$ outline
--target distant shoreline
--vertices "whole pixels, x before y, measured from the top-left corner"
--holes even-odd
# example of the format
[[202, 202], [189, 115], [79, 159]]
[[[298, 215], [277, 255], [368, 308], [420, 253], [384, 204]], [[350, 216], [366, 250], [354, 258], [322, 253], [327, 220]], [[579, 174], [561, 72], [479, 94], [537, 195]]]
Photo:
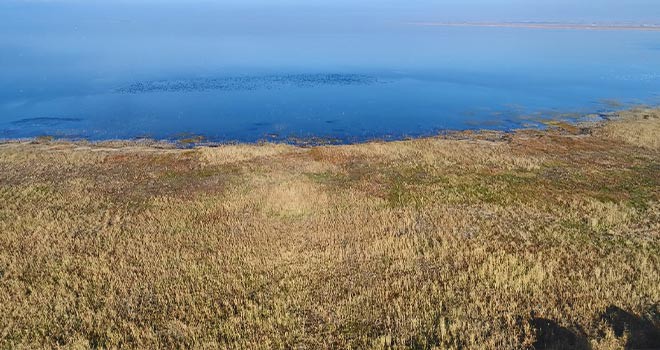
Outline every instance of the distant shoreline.
[[518, 28], [541, 29], [583, 30], [619, 31], [660, 31], [660, 26], [654, 25], [616, 25], [594, 24], [578, 24], [556, 23], [526, 23], [522, 22], [502, 23], [494, 23], [484, 22], [466, 23], [436, 22], [407, 22], [407, 24], [420, 26], [455, 27], [481, 27], [504, 28]]

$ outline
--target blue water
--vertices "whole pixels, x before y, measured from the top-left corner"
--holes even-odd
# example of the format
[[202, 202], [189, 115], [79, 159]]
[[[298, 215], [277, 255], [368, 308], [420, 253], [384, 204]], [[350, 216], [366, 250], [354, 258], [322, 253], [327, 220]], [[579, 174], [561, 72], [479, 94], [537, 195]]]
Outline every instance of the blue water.
[[459, 129], [506, 129], [534, 126], [543, 118], [564, 118], [640, 104], [660, 104], [660, 32], [559, 30], [507, 28], [425, 27], [407, 24], [410, 20], [429, 20], [417, 13], [405, 18], [346, 16], [346, 12], [323, 14], [254, 12], [260, 7], [222, 9], [208, 5], [185, 9], [171, 6], [159, 9], [138, 8], [31, 2], [11, 2], [0, 6], [0, 138], [48, 136], [97, 140], [142, 138], [173, 139], [201, 135], [209, 141], [251, 141], [320, 137], [336, 142], [353, 142], [371, 139], [395, 139]]

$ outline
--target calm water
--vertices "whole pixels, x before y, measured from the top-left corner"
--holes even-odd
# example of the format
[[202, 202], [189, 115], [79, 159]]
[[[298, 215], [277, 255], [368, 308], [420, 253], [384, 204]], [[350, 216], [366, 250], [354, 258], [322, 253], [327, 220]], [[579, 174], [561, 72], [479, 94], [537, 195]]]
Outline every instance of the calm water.
[[156, 11], [144, 6], [101, 6], [11, 2], [0, 6], [0, 138], [18, 138], [45, 135], [70, 138], [103, 139], [148, 137], [169, 140], [201, 134], [211, 141], [254, 141], [266, 139], [284, 140], [293, 137], [323, 137], [343, 142], [434, 134], [441, 130], [485, 128], [504, 129], [533, 125], [541, 118], [562, 118], [564, 113], [586, 113], [604, 111], [631, 104], [660, 104], [660, 32], [421, 27], [405, 23], [414, 19], [427, 20], [417, 13], [405, 18], [385, 15], [364, 17], [362, 12], [288, 13], [256, 7], [188, 7], [164, 6]]

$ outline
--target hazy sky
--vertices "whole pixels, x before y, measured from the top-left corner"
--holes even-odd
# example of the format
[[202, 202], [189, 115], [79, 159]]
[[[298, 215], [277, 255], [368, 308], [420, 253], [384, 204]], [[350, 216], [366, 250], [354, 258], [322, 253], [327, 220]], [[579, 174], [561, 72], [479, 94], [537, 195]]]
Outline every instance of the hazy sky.
[[[414, 40], [422, 40], [423, 35], [440, 35], [438, 40], [459, 40], [442, 36], [441, 30], [416, 28], [408, 23], [417, 21], [530, 21], [625, 23], [660, 23], [660, 0], [215, 0], [0, 0], [0, 65], [13, 68], [0, 70], [0, 84], [5, 76], [24, 77], [29, 74], [38, 74], [40, 69], [48, 69], [51, 78], [53, 70], [46, 65], [57, 66], [63, 77], [73, 74], [66, 70], [88, 71], [101, 76], [110, 76], [111, 70], [158, 71], [173, 67], [223, 67], [229, 65], [298, 64], [304, 62], [310, 65], [335, 64], [345, 62], [373, 65], [376, 59], [394, 67], [414, 53], [415, 61], [423, 61], [424, 56], [418, 51], [396, 50], [392, 53], [387, 47], [415, 47]], [[474, 38], [466, 37], [453, 47], [468, 49], [474, 45]], [[515, 46], [520, 39], [502, 37], [501, 47]], [[540, 49], [552, 50], [552, 42], [546, 42]], [[438, 59], [431, 55], [426, 60]]]
[[660, 1], [656, 0], [358, 0], [214, 0], [24, 0], [4, 0], [0, 7], [7, 6], [37, 9], [46, 6], [68, 5], [78, 8], [138, 8], [147, 6], [156, 11], [162, 11], [174, 7], [186, 7], [190, 12], [196, 8], [211, 11], [230, 11], [234, 9], [265, 9], [274, 10], [274, 15], [278, 15], [279, 10], [286, 11], [291, 15], [320, 16], [337, 13], [370, 15], [374, 18], [390, 19], [397, 18], [409, 20], [421, 19], [456, 20], [510, 20], [587, 21], [607, 21], [660, 22]]

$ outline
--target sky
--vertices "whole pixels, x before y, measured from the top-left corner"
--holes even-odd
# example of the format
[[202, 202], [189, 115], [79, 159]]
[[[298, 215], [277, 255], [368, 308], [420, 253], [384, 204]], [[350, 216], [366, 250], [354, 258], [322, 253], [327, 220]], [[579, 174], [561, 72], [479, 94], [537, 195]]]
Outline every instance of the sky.
[[150, 36], [163, 34], [204, 36], [240, 34], [270, 33], [332, 33], [373, 31], [381, 33], [394, 26], [409, 22], [506, 22], [529, 21], [593, 23], [660, 24], [660, 0], [276, 0], [27, 0], [0, 0], [0, 39], [19, 40], [21, 36], [64, 33], [68, 35], [72, 33], [93, 35], [100, 33], [111, 35], [125, 33]]
[[153, 11], [167, 11], [174, 8], [182, 8], [193, 13], [195, 9], [204, 9], [208, 11], [271, 10], [274, 17], [281, 16], [283, 11], [291, 16], [300, 15], [320, 17], [333, 14], [356, 15], [365, 15], [377, 19], [389, 20], [396, 19], [414, 20], [499, 21], [590, 21], [651, 23], [660, 22], [660, 1], [656, 0], [358, 0], [214, 0], [3, 0], [0, 8], [5, 7], [21, 8], [28, 11], [37, 11], [42, 8], [70, 7], [87, 10], [112, 8], [116, 11], [129, 11], [147, 7]]

